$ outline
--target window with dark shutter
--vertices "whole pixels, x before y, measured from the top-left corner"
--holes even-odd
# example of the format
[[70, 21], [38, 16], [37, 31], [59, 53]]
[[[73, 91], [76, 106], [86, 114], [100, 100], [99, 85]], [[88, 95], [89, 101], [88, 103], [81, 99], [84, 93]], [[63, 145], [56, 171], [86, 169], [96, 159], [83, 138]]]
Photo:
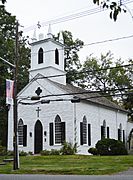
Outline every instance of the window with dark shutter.
[[23, 145], [23, 125], [24, 127], [23, 121], [21, 118], [18, 123], [18, 145]]
[[62, 132], [61, 127], [61, 119], [59, 115], [57, 115], [55, 119], [55, 144], [60, 144], [61, 142], [61, 136]]
[[122, 141], [122, 124], [120, 123], [118, 130], [118, 140]]
[[61, 135], [61, 143], [63, 143], [64, 142], [66, 138], [65, 137], [65, 122], [61, 122], [61, 127], [62, 125], [61, 130], [62, 130]]
[[106, 121], [104, 119], [103, 124], [101, 127], [101, 139], [106, 138]]
[[125, 145], [125, 131], [123, 129], [123, 142]]
[[87, 120], [85, 115], [83, 118], [83, 144], [87, 144]]
[[83, 122], [80, 122], [80, 144], [83, 145]]
[[101, 139], [105, 138], [104, 137], [104, 128], [105, 127], [101, 126]]
[[49, 132], [50, 137], [49, 139], [51, 141], [49, 142], [50, 146], [53, 146], [54, 144], [54, 136], [53, 123], [50, 123], [49, 126], [49, 130], [50, 134]]
[[59, 53], [57, 48], [55, 51], [55, 64], [59, 65]]
[[43, 49], [41, 47], [38, 52], [38, 64], [44, 63], [43, 62]]
[[120, 142], [121, 138], [121, 131], [122, 130], [118, 129], [118, 139]]
[[107, 138], [109, 138], [109, 127], [107, 127]]
[[27, 146], [27, 125], [24, 125], [23, 128], [23, 146]]
[[88, 124], [88, 145], [91, 146], [91, 124]]

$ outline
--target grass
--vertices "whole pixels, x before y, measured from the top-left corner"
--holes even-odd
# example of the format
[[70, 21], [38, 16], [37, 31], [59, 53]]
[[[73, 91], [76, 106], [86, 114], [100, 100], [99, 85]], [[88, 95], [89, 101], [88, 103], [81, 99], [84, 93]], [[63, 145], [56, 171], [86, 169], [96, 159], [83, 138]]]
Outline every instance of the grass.
[[[62, 155], [58, 155], [54, 156], [21, 156], [20, 159], [20, 169], [15, 171], [13, 171], [13, 163], [8, 163], [4, 166], [0, 166], [0, 174], [54, 174], [81, 175], [101, 175], [118, 173], [118, 172], [126, 170], [131, 167], [133, 167], [133, 156], [95, 156], [75, 155], [64, 156]], [[1, 163], [4, 157], [0, 157], [0, 161]]]

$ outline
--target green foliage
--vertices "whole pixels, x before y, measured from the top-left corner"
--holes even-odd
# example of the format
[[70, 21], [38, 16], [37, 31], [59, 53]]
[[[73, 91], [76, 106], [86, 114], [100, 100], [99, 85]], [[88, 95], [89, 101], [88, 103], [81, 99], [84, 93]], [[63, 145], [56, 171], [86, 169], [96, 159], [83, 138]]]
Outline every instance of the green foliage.
[[[120, 59], [114, 60], [113, 56], [110, 51], [104, 55], [102, 53], [100, 58], [94, 57], [91, 55], [87, 58], [83, 65], [83, 69], [81, 70], [85, 73], [82, 73], [82, 78], [78, 83], [79, 86], [83, 87], [83, 85], [87, 88], [85, 89], [94, 90], [102, 91], [100, 92], [104, 95], [116, 95], [119, 94], [119, 98], [117, 98], [117, 103], [118, 103], [128, 110], [129, 110], [129, 116], [131, 120], [133, 105], [132, 92], [133, 82], [132, 78], [133, 70], [133, 65], [132, 67], [133, 62], [132, 59], [128, 60], [128, 66], [124, 66], [124, 62]], [[112, 101], [111, 97], [110, 98]]]
[[113, 139], [101, 139], [103, 140], [99, 140], [96, 144], [96, 148], [98, 152], [98, 154], [103, 155], [127, 155], [127, 151], [124, 144], [120, 141]]
[[29, 151], [28, 154], [29, 155], [33, 155], [33, 152]]
[[[1, 43], [0, 50], [0, 56], [13, 64], [14, 64], [15, 54], [15, 39], [16, 21], [16, 17], [11, 15], [11, 13], [7, 12], [5, 9], [4, 5], [0, 5], [0, 45]], [[6, 95], [5, 88], [5, 80], [8, 79], [13, 79], [14, 75], [13, 74], [13, 69], [6, 64], [1, 61], [0, 62], [0, 140], [2, 141], [2, 145], [5, 146], [7, 145], [7, 122], [8, 106], [6, 106], [5, 93]], [[28, 47], [27, 49], [25, 38], [21, 37], [20, 34], [22, 33], [19, 33], [19, 57], [18, 78], [17, 80], [18, 84], [18, 91], [19, 91], [27, 84], [28, 80], [28, 73], [30, 58], [30, 51]]]
[[6, 1], [7, 0], [2, 0], [0, 1], [4, 4]]
[[96, 148], [92, 147], [88, 149], [88, 153], [90, 153], [94, 155], [98, 155], [98, 150]]
[[43, 156], [54, 155], [60, 155], [60, 150], [52, 149], [50, 150], [43, 150], [39, 153]]
[[12, 151], [7, 151], [6, 155], [9, 156], [13, 156], [14, 154], [14, 152]]
[[50, 155], [50, 150], [43, 150], [39, 153], [43, 156], [45, 156]]
[[74, 155], [77, 151], [77, 144], [73, 145], [71, 144], [73, 143], [65, 142], [64, 141], [62, 148], [60, 150], [61, 154], [64, 155]]
[[27, 156], [28, 154], [28, 153], [22, 150], [23, 151], [19, 151], [19, 155], [22, 156]]
[[6, 154], [6, 148], [0, 145], [0, 156], [5, 156]]
[[121, 1], [119, 4], [113, 1], [109, 0], [93, 0], [93, 3], [99, 5], [101, 5], [103, 8], [110, 9], [110, 18], [114, 20], [115, 22], [117, 19], [118, 15], [122, 12], [126, 13], [126, 10], [123, 8], [122, 8], [121, 4], [122, 6]]
[[[63, 31], [62, 34], [63, 32], [64, 44], [69, 48], [65, 48], [65, 70], [67, 73], [67, 83], [69, 83], [69, 84], [76, 81], [76, 80], [80, 78], [80, 77], [77, 73], [77, 71], [78, 73], [81, 67], [82, 67], [80, 61], [78, 54], [79, 50], [83, 47], [84, 43], [84, 42], [78, 39], [74, 40], [73, 37], [72, 33], [69, 31]], [[56, 38], [55, 36], [55, 40], [57, 39], [58, 41], [59, 37], [59, 32]]]
[[52, 149], [51, 148], [50, 155], [60, 155], [60, 150]]

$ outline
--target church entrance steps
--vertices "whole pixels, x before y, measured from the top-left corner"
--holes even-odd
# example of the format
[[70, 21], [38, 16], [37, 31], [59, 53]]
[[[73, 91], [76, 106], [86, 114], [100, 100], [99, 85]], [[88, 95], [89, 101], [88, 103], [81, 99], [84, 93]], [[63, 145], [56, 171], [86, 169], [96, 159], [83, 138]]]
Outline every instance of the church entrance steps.
[[6, 165], [5, 161], [4, 163], [3, 161], [1, 164], [0, 162], [0, 166]]
[[4, 159], [3, 161], [4, 163], [13, 162], [13, 159]]

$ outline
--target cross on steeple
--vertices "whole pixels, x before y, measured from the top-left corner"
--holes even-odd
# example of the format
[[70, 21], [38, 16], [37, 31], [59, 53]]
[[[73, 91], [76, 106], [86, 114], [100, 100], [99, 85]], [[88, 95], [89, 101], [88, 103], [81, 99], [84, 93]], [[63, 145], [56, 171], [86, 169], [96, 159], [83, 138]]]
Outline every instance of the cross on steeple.
[[41, 110], [38, 106], [36, 110], [37, 112], [37, 117], [39, 117], [39, 113]]

